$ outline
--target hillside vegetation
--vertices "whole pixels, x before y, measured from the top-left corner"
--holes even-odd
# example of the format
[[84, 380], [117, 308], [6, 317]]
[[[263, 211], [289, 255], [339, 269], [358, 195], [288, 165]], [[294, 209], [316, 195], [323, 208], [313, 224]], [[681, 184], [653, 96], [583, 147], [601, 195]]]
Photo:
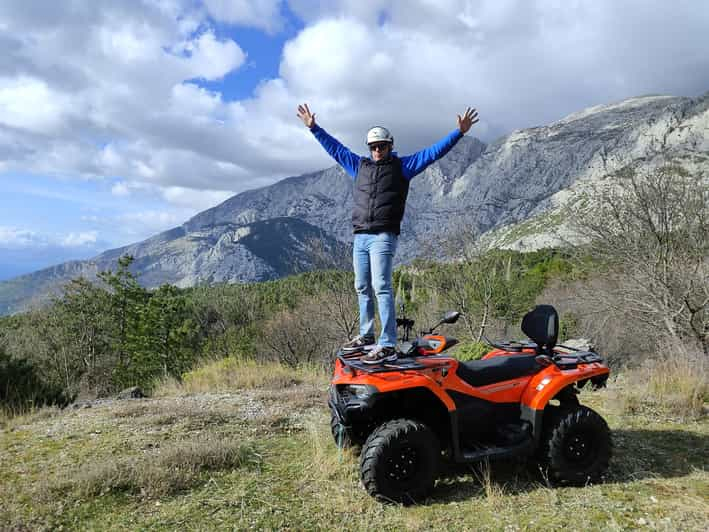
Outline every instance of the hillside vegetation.
[[[356, 334], [358, 321], [352, 273], [333, 270], [306, 273], [276, 281], [246, 285], [214, 285], [182, 290], [167, 284], [152, 292], [140, 287], [130, 272], [131, 257], [122, 257], [116, 271], [102, 272], [100, 286], [79, 278], [68, 284], [52, 305], [32, 312], [0, 319], [0, 362], [6, 370], [1, 384], [5, 409], [20, 410], [31, 404], [65, 404], [79, 397], [104, 397], [132, 385], [150, 391], [156, 378], [179, 378], [199, 361], [235, 357], [259, 361], [278, 361], [292, 367], [307, 363], [329, 368], [336, 346]], [[464, 342], [463, 349], [480, 339], [481, 330], [496, 334], [514, 326], [551, 278], [567, 276], [574, 266], [562, 253], [551, 250], [529, 254], [513, 252], [490, 252], [456, 264], [428, 264], [399, 270], [394, 277], [400, 299], [422, 327], [436, 320], [445, 309], [456, 308], [464, 312], [464, 324], [456, 331]]]

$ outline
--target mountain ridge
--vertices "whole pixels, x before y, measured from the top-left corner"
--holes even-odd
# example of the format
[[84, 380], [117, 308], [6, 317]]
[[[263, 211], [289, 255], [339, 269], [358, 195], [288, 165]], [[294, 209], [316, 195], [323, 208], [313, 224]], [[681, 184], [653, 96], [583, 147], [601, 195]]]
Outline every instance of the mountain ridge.
[[[547, 125], [517, 130], [486, 145], [473, 137], [464, 137], [450, 152], [412, 181], [397, 256], [399, 264], [416, 258], [427, 242], [437, 240], [464, 224], [481, 234], [502, 230], [556, 209], [586, 185], [629, 164], [654, 167], [670, 156], [692, 170], [706, 171], [709, 165], [709, 92], [697, 98], [660, 95], [635, 97], [578, 111]], [[41, 291], [65, 283], [67, 274], [79, 272], [91, 278], [99, 269], [113, 268], [119, 255], [130, 254], [137, 258], [132, 269], [142, 284], [151, 287], [167, 282], [184, 287], [206, 282], [253, 282], [286, 275], [315, 265], [306, 258], [307, 240], [324, 239], [327, 248], [342, 253], [352, 238], [350, 222], [351, 180], [337, 165], [326, 169], [286, 178], [269, 186], [242, 192], [172, 228], [140, 242], [107, 251], [90, 260], [63, 268], [59, 265], [0, 283], [0, 313], [16, 311], [32, 298], [41, 297]], [[268, 230], [262, 222], [279, 218], [283, 255], [296, 257], [292, 272], [274, 253], [253, 253], [259, 232]], [[533, 249], [536, 241], [528, 239], [525, 249]], [[515, 242], [504, 244], [515, 248]]]

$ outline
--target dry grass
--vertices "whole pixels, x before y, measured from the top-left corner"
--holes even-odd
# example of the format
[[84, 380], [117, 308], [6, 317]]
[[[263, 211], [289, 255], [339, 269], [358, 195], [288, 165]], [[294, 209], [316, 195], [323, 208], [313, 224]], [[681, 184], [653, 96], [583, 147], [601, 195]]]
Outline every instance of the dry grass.
[[155, 388], [154, 396], [176, 396], [188, 394], [222, 392], [244, 389], [259, 389], [264, 388], [279, 389], [303, 383], [316, 384], [327, 381], [328, 374], [321, 366], [300, 366], [296, 368], [292, 368], [277, 362], [257, 362], [253, 360], [228, 357], [215, 361], [209, 362], [183, 375], [182, 382], [172, 379], [168, 379], [161, 382]]
[[310, 464], [308, 468], [316, 481], [323, 482], [331, 481], [342, 477], [344, 471], [343, 462], [356, 463], [359, 449], [354, 450], [348, 449], [344, 450], [336, 447], [328, 424], [323, 423], [321, 418], [311, 417], [306, 422], [305, 426], [308, 437]]
[[[281, 390], [264, 388], [229, 394], [211, 394], [107, 403], [90, 409], [69, 410], [47, 420], [35, 421], [13, 431], [0, 432], [0, 463], [0, 529], [175, 530], [269, 530], [292, 529], [317, 530], [549, 530], [620, 530], [644, 528], [663, 530], [705, 530], [709, 512], [706, 496], [709, 478], [705, 470], [708, 425], [705, 421], [683, 423], [645, 412], [632, 416], [608, 410], [630, 386], [602, 391], [583, 390], [581, 400], [606, 417], [613, 432], [615, 451], [608, 482], [580, 488], [549, 488], [523, 464], [498, 462], [471, 468], [456, 468], [440, 480], [430, 499], [414, 506], [382, 505], [367, 495], [359, 483], [358, 451], [337, 450], [329, 430], [329, 416], [317, 387], [294, 386]], [[177, 413], [180, 419], [174, 424], [156, 429], [152, 422]], [[37, 487], [46, 480], [51, 492]], [[257, 452], [248, 442], [257, 442]]]
[[494, 507], [500, 504], [505, 497], [504, 487], [499, 484], [493, 477], [490, 462], [486, 460], [473, 470], [473, 473], [480, 484], [487, 503]]
[[0, 429], [5, 429], [10, 430], [16, 427], [51, 418], [57, 415], [62, 411], [59, 407], [53, 406], [43, 406], [45, 407], [33, 408], [28, 411], [22, 411], [0, 407]]
[[625, 372], [621, 392], [619, 397], [622, 412], [632, 414], [644, 409], [654, 409], [686, 420], [699, 419], [705, 414], [705, 405], [709, 399], [709, 368], [707, 362], [699, 355], [668, 355], [664, 358], [646, 360], [639, 368]]
[[156, 408], [153, 404], [145, 402], [140, 402], [136, 403], [130, 402], [116, 408], [113, 413], [113, 416], [117, 418], [136, 418], [155, 413]]
[[234, 401], [218, 400], [229, 396], [223, 395], [211, 395], [212, 401], [200, 400], [194, 397], [186, 396], [169, 399], [146, 399], [136, 403], [118, 404], [112, 408], [112, 414], [114, 418], [138, 426], [151, 429], [176, 425], [181, 431], [192, 432], [199, 432], [216, 427], [224, 426], [238, 418], [238, 411]]
[[72, 488], [81, 496], [95, 496], [119, 492], [127, 492], [140, 495], [147, 498], [155, 498], [173, 494], [197, 485], [201, 482], [201, 474], [208, 471], [223, 471], [260, 463], [261, 458], [251, 445], [232, 440], [225, 440], [202, 436], [197, 438], [177, 441], [140, 456], [120, 458], [90, 465], [79, 471], [69, 484], [60, 484], [54, 487], [62, 492], [67, 487]]

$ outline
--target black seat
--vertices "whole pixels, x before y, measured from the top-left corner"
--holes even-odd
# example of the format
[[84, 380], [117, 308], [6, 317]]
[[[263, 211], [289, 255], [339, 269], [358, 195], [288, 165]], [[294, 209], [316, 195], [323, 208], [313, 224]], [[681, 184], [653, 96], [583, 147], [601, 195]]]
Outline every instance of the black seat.
[[528, 375], [533, 375], [543, 368], [536, 360], [536, 355], [512, 355], [508, 356], [499, 356], [484, 360], [464, 362], [459, 363], [456, 373], [462, 380], [474, 387], [479, 387]]

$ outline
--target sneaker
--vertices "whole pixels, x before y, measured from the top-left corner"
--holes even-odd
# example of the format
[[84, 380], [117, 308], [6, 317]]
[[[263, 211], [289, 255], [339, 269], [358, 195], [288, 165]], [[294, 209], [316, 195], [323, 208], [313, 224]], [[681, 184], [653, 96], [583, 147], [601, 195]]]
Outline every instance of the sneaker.
[[396, 351], [394, 347], [386, 346], [377, 346], [359, 360], [366, 364], [374, 364], [393, 361], [397, 359]]
[[359, 335], [354, 338], [350, 341], [346, 343], [342, 346], [342, 351], [345, 353], [351, 353], [371, 349], [374, 347], [375, 341], [374, 337], [367, 336], [363, 336]]

